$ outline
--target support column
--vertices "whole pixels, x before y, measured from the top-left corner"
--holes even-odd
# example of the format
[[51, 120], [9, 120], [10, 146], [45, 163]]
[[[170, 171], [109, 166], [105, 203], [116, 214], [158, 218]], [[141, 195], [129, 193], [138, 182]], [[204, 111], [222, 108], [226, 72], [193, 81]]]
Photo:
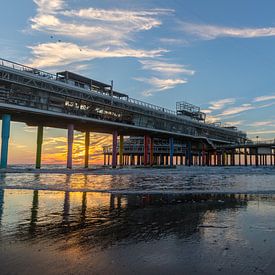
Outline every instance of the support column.
[[43, 126], [39, 125], [37, 131], [37, 142], [36, 159], [36, 169], [40, 169], [41, 167], [41, 154], [42, 150], [43, 136]]
[[148, 162], [148, 137], [146, 134], [144, 137], [144, 166], [147, 166]]
[[122, 135], [120, 135], [119, 151], [119, 165], [122, 166], [123, 166], [123, 157], [124, 141], [124, 136]]
[[114, 130], [113, 133], [113, 137], [112, 152], [112, 168], [116, 168], [117, 164], [117, 138], [118, 134], [116, 130]]
[[214, 154], [214, 166], [218, 165], [217, 164], [217, 153], [215, 149]]
[[154, 162], [154, 140], [151, 136], [150, 143], [150, 166], [153, 166]]
[[188, 142], [188, 166], [194, 165], [193, 164], [192, 150], [191, 152], [192, 148], [191, 142]]
[[206, 144], [202, 143], [202, 166], [205, 166], [206, 164], [206, 159], [205, 156], [206, 158], [205, 151], [205, 145]]
[[239, 166], [241, 166], [241, 148], [239, 148]]
[[11, 116], [8, 114], [3, 114], [2, 117], [2, 136], [1, 155], [1, 168], [7, 168], [8, 156], [8, 148], [10, 133], [10, 126]]
[[160, 165], [164, 165], [164, 155], [162, 154], [160, 154]]
[[245, 163], [245, 167], [246, 166], [248, 165], [247, 158], [247, 149], [248, 148], [244, 147], [244, 155], [245, 161], [244, 159]]
[[139, 155], [137, 155], [137, 166], [140, 166], [141, 164], [141, 156]]
[[173, 137], [170, 137], [169, 139], [170, 153], [170, 166], [173, 166], [174, 149], [174, 141]]
[[74, 126], [73, 124], [69, 124], [68, 127], [68, 131], [67, 138], [68, 142], [67, 159], [67, 168], [72, 169], [72, 159], [73, 147], [74, 131]]
[[135, 164], [135, 157], [132, 153], [130, 156], [130, 166], [134, 166]]
[[90, 137], [90, 133], [91, 132], [87, 131], [85, 133], [85, 160], [84, 167], [87, 168], [88, 168], [89, 164], [89, 153]]
[[234, 148], [231, 152], [231, 165], [234, 166], [235, 166], [235, 153]]
[[199, 148], [198, 150], [198, 163], [196, 163], [200, 166], [202, 166], [202, 154]]
[[106, 166], [106, 154], [104, 152], [104, 166]]
[[188, 164], [188, 157], [189, 151], [188, 153], [188, 148], [186, 148], [185, 153], [185, 166], [189, 165]]

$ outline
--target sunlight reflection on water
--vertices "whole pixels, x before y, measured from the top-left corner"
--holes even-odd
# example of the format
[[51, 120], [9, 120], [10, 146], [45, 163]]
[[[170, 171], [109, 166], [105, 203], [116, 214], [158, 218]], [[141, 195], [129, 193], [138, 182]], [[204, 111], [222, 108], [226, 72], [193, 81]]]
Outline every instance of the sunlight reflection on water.
[[271, 193], [275, 192], [275, 170], [271, 168], [270, 169], [242, 168], [223, 169], [217, 168], [202, 169], [190, 168], [185, 168], [187, 167], [173, 170], [165, 169], [140, 169], [93, 171], [89, 171], [85, 173], [66, 174], [61, 172], [36, 174], [38, 173], [13, 173], [1, 174], [0, 184], [0, 188], [34, 189], [68, 191], [87, 191], [126, 192], [168, 192], [172, 193], [187, 192], [227, 192], [240, 193], [267, 192]]

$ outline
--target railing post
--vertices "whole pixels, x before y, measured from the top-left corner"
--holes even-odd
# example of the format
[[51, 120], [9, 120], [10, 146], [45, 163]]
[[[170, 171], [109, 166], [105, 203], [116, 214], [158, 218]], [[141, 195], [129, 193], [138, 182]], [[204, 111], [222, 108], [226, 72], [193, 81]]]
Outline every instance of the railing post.
[[8, 149], [10, 133], [10, 127], [11, 115], [7, 114], [3, 114], [2, 117], [2, 135], [1, 154], [1, 168], [7, 168], [8, 156]]
[[37, 142], [36, 159], [36, 169], [40, 169], [41, 167], [41, 155], [42, 151], [43, 137], [43, 126], [39, 125], [37, 131]]

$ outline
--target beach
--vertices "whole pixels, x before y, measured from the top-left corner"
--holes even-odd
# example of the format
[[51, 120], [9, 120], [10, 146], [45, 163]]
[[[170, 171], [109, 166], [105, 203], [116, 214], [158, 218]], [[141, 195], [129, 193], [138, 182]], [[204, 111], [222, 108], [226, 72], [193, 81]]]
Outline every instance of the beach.
[[274, 216], [275, 194], [274, 174], [272, 168], [243, 168], [226, 169], [212, 168], [194, 169], [182, 168], [170, 170], [144, 169], [137, 171], [139, 169], [97, 170], [73, 174], [59, 173], [7, 173], [1, 178], [0, 201], [0, 246], [1, 274], [180, 274], [224, 274], [241, 273], [248, 274], [255, 273], [272, 274], [275, 266], [274, 258], [275, 244], [274, 238], [275, 226]]

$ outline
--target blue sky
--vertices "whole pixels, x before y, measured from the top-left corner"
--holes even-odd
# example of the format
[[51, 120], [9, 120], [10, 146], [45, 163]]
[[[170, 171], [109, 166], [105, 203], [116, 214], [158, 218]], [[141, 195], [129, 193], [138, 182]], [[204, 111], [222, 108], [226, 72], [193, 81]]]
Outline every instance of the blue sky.
[[1, 0], [0, 37], [1, 57], [30, 65], [53, 72], [65, 69], [71, 70], [104, 82], [114, 81], [114, 88], [135, 98], [174, 109], [176, 101], [184, 100], [199, 106], [208, 113], [209, 119], [237, 125], [241, 129], [247, 131], [251, 138], [258, 136], [263, 139], [273, 139], [275, 135], [275, 56], [274, 52], [275, 38], [275, 1], [266, 1], [184, 0], [161, 1], [129, 0], [105, 1], [71, 0], [67, 1], [57, 0], [48, 1], [44, 0]]

